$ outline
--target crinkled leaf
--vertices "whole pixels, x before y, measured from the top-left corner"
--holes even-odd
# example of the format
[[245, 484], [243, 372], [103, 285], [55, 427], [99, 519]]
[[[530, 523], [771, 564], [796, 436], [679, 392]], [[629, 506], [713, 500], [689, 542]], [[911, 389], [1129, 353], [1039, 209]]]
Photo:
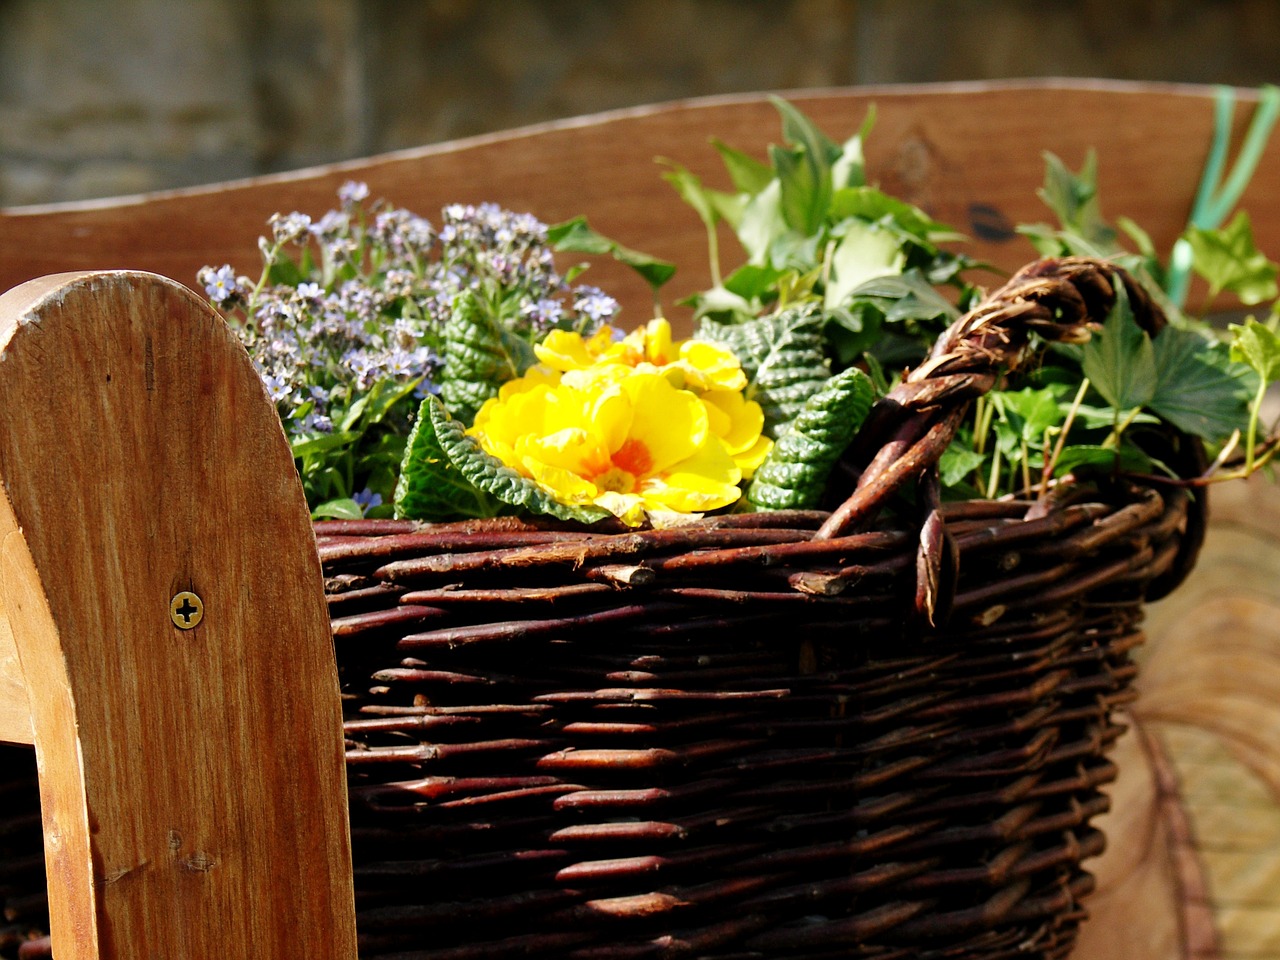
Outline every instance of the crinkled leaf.
[[806, 304], [740, 324], [723, 324], [704, 319], [699, 324], [697, 337], [722, 343], [729, 347], [738, 358], [749, 381], [747, 396], [760, 404], [764, 411], [767, 433], [771, 436], [796, 417], [810, 396], [817, 392], [830, 376], [825, 359], [822, 331], [825, 317], [815, 304]]
[[470, 485], [504, 503], [530, 513], [589, 523], [611, 515], [606, 511], [593, 505], [571, 505], [562, 503], [532, 480], [521, 475], [501, 461], [484, 451], [473, 437], [467, 435], [465, 426], [453, 417], [435, 397], [425, 399], [426, 408], [423, 412], [433, 425], [436, 443], [452, 465]]
[[1253, 393], [1247, 378], [1248, 368], [1231, 361], [1227, 345], [1204, 337], [1192, 331], [1168, 326], [1154, 340], [1154, 353], [1157, 370], [1157, 388], [1147, 406], [1181, 430], [1212, 442], [1223, 442], [1237, 429], [1243, 429], [1248, 424], [1248, 405]]
[[1224, 228], [1210, 230], [1191, 226], [1183, 236], [1192, 248], [1194, 271], [1208, 282], [1211, 296], [1223, 291], [1233, 292], [1243, 303], [1251, 305], [1274, 298], [1278, 295], [1277, 278], [1280, 268], [1255, 247], [1249, 216], [1241, 210]]
[[847, 447], [865, 419], [874, 399], [874, 389], [868, 376], [856, 368], [850, 368], [826, 381], [822, 388], [810, 397], [792, 423], [781, 433], [764, 462], [758, 469], [747, 492], [748, 500], [761, 509], [805, 509], [817, 507], [821, 501], [831, 469]]
[[433, 407], [442, 407], [438, 400], [429, 396], [422, 403], [407, 442], [394, 495], [394, 516], [432, 522], [439, 522], [462, 518], [479, 518], [493, 516], [498, 512], [499, 504], [469, 481], [451, 461], [439, 442], [430, 412]]
[[1232, 359], [1246, 364], [1256, 372], [1268, 383], [1273, 383], [1280, 378], [1280, 336], [1268, 326], [1260, 323], [1253, 317], [1249, 317], [1243, 325], [1233, 324], [1230, 327], [1233, 337], [1230, 349]]
[[1123, 284], [1117, 284], [1115, 303], [1100, 332], [1096, 332], [1084, 346], [1082, 364], [1084, 374], [1113, 408], [1122, 411], [1147, 405], [1155, 394], [1157, 379], [1155, 356], [1151, 338], [1135, 322]]
[[674, 264], [624, 246], [606, 237], [589, 227], [586, 217], [581, 216], [549, 227], [547, 233], [549, 242], [556, 251], [609, 255], [633, 269], [655, 290], [663, 285], [674, 275], [676, 268]]
[[490, 316], [473, 291], [465, 290], [456, 298], [451, 313], [444, 326], [444, 366], [440, 377], [441, 397], [454, 414], [469, 423], [486, 400], [497, 396], [500, 386], [520, 374], [527, 358], [502, 327]]

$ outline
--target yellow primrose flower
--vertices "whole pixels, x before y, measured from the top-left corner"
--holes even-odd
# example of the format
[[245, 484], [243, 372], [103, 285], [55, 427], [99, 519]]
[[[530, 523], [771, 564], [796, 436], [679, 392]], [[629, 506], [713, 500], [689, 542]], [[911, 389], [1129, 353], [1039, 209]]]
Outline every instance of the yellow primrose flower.
[[598, 390], [580, 390], [566, 382], [535, 384], [484, 404], [470, 432], [488, 452], [537, 482], [564, 503], [599, 505], [632, 525], [642, 522], [646, 514], [695, 513], [726, 507], [739, 499], [742, 472], [710, 426], [707, 406], [693, 393], [675, 388], [665, 377], [646, 370], [634, 370], [612, 383], [600, 382]]
[[758, 402], [746, 400], [739, 390], [711, 390], [699, 396], [706, 408], [711, 431], [722, 443], [741, 471], [744, 479], [751, 479], [772, 448], [773, 441], [762, 433], [764, 422], [763, 410]]
[[606, 326], [586, 341], [580, 334], [566, 331], [552, 331], [534, 349], [540, 361], [550, 368], [566, 373], [602, 366], [617, 366], [655, 371], [664, 374], [675, 386], [696, 390], [743, 390], [748, 382], [733, 351], [711, 342], [694, 339], [673, 342], [670, 322], [663, 318], [655, 318], [618, 341], [614, 339], [614, 330]]

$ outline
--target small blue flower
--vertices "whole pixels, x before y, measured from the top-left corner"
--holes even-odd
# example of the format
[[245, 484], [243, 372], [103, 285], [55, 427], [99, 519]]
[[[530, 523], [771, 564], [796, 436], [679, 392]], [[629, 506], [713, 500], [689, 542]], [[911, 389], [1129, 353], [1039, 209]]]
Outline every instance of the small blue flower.
[[367, 486], [364, 489], [354, 494], [352, 499], [360, 506], [363, 512], [367, 514], [369, 510], [382, 504], [383, 500], [381, 494], [371, 491]]
[[207, 294], [211, 300], [221, 304], [237, 292], [237, 284], [234, 269], [229, 265], [225, 265], [206, 275], [205, 288]]
[[340, 202], [343, 207], [350, 207], [365, 200], [369, 195], [369, 189], [367, 183], [349, 180], [340, 186], [337, 193]]

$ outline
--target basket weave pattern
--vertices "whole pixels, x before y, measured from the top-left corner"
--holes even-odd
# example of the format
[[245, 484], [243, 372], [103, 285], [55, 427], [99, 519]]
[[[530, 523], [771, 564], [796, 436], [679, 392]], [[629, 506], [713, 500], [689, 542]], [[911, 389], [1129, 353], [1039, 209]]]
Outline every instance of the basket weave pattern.
[[844, 461], [855, 490], [836, 510], [721, 516], [674, 529], [629, 531], [503, 519], [431, 526], [387, 520], [317, 525], [344, 694], [361, 955], [446, 960], [537, 955], [576, 958], [738, 957], [1057, 957], [1069, 952], [1092, 879], [1080, 864], [1104, 846], [1090, 819], [1108, 807], [1100, 788], [1115, 776], [1104, 754], [1121, 730], [1112, 712], [1130, 699], [1143, 602], [1184, 575], [1198, 545], [1203, 511], [1185, 494], [1111, 483], [1105, 489], [1065, 484], [1041, 500], [939, 503], [936, 464], [970, 401], [1024, 360], [1030, 337], [1076, 340], [1111, 308], [1115, 283], [1125, 282], [1139, 323], [1156, 333], [1164, 319], [1129, 277], [1103, 263], [1067, 259], [1032, 265], [948, 331], [928, 360], [877, 406]]

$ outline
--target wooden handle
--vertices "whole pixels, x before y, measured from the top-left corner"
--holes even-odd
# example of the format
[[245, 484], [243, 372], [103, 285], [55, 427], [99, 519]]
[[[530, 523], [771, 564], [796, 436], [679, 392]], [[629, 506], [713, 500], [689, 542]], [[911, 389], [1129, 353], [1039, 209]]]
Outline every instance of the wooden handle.
[[218, 316], [185, 287], [152, 275], [122, 272], [55, 276], [30, 282], [0, 297], [0, 482], [0, 606], [6, 613], [27, 689], [40, 777], [54, 949], [60, 960], [106, 957], [355, 958], [354, 911], [337, 679], [317, 557], [303, 496], [278, 419], [242, 347]]

